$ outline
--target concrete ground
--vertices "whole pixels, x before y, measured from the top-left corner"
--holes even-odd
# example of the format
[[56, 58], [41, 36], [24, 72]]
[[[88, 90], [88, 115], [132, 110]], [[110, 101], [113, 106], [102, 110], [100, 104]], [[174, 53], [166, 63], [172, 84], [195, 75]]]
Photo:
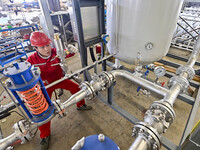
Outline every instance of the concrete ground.
[[[105, 135], [114, 140], [121, 150], [127, 150], [133, 142], [132, 131], [133, 124], [131, 123], [119, 114], [98, 99], [87, 101], [87, 104], [92, 106], [94, 109], [87, 111], [77, 111], [75, 105], [70, 107], [67, 111], [68, 113], [65, 118], [60, 119], [56, 116], [51, 122], [51, 138], [50, 143], [49, 150], [69, 150], [75, 144], [77, 140], [87, 136], [101, 133]], [[138, 87], [126, 79], [122, 78], [117, 78], [116, 83], [114, 94], [114, 99], [117, 104], [139, 119], [139, 120], [143, 120], [144, 113], [146, 109], [150, 106], [152, 102], [159, 99], [154, 95], [146, 96], [141, 93], [138, 97], [136, 90]], [[173, 124], [169, 128], [165, 136], [176, 144], [180, 143], [179, 142], [190, 112], [191, 106], [179, 100], [177, 100], [174, 107], [176, 114], [176, 118]], [[14, 132], [12, 129], [13, 124], [23, 118], [16, 113], [14, 111], [11, 116], [10, 116], [5, 119], [0, 120], [0, 124], [4, 138]], [[22, 145], [16, 145], [15, 148], [17, 150], [39, 150], [39, 146], [40, 140], [38, 131], [32, 141], [29, 142]], [[70, 70], [76, 70], [81, 68], [79, 55], [75, 55], [73, 58], [69, 58], [69, 62]], [[174, 53], [179, 55], [183, 55], [184, 57], [188, 57], [190, 52], [181, 51], [177, 49], [171, 48], [169, 53]], [[60, 98], [62, 103], [72, 95], [67, 90]], [[9, 97], [5, 93], [6, 97], [1, 103], [6, 103], [10, 101]], [[195, 125], [200, 117], [200, 110], [198, 107], [198, 112], [195, 121]], [[167, 82], [169, 78], [163, 77], [158, 80]], [[151, 72], [149, 76], [151, 79], [155, 79], [155, 75]], [[129, 69], [133, 69], [133, 65], [126, 65]], [[171, 61], [176, 61], [169, 58], [167, 58]], [[55, 100], [55, 96], [53, 96], [52, 100]], [[161, 149], [163, 150], [166, 148], [162, 147]], [[112, 70], [109, 67], [108, 70]], [[2, 95], [4, 95], [4, 91]]]

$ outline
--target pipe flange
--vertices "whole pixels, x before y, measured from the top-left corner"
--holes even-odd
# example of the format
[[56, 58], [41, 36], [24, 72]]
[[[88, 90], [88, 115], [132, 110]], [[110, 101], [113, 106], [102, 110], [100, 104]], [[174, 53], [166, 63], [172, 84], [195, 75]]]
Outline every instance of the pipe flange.
[[133, 128], [133, 132], [132, 136], [142, 136], [143, 138], [148, 144], [150, 148], [151, 149], [155, 150], [159, 150], [161, 146], [161, 142], [159, 133], [152, 127], [151, 126], [144, 122], [140, 122], [136, 124]]
[[171, 88], [174, 84], [179, 83], [177, 84], [181, 85], [182, 89], [182, 92], [186, 92], [188, 89], [189, 84], [188, 80], [182, 77], [178, 76], [174, 76], [171, 78], [170, 79], [168, 82], [168, 87]]
[[[158, 120], [158, 121], [162, 121], [162, 122], [164, 126], [163, 132], [164, 134], [167, 130], [170, 124], [172, 124], [174, 119], [175, 119], [175, 113], [172, 107], [167, 101], [163, 100], [160, 101], [156, 101], [151, 105], [149, 110], [150, 112], [151, 113], [146, 115], [153, 115], [157, 116]], [[158, 111], [159, 109], [159, 113], [157, 114], [155, 114], [157, 109]]]
[[92, 99], [96, 96], [95, 91], [95, 90], [92, 85], [91, 87], [90, 84], [86, 81], [84, 82], [80, 85], [80, 89], [84, 90], [85, 91], [87, 96], [83, 99], [89, 100]]
[[105, 81], [105, 87], [108, 88], [115, 82], [115, 78], [113, 74], [112, 73], [104, 72], [106, 71], [102, 72], [101, 71], [100, 77], [101, 75], [101, 79]]
[[62, 104], [60, 100], [57, 100], [53, 102], [54, 105], [58, 114], [59, 114], [59, 118], [64, 118], [62, 117], [66, 116], [66, 114], [67, 114], [63, 104]]
[[188, 73], [188, 78], [186, 79], [191, 80], [192, 80], [195, 74], [195, 72], [193, 68], [192, 67], [184, 66], [180, 66], [176, 71], [176, 75], [180, 75], [181, 73], [186, 72]]
[[23, 144], [31, 140], [33, 136], [31, 132], [28, 131], [29, 123], [24, 120], [20, 121], [19, 122], [14, 124], [13, 128], [17, 134], [19, 139], [23, 142], [20, 143]]

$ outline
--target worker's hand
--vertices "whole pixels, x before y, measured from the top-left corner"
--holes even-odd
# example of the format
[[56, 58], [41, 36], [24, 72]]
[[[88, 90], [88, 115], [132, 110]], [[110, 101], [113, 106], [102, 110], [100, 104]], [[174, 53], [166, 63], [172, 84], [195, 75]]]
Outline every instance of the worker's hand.
[[78, 49], [74, 46], [70, 44], [69, 43], [68, 48], [69, 53], [74, 54], [72, 53], [77, 53], [78, 51]]

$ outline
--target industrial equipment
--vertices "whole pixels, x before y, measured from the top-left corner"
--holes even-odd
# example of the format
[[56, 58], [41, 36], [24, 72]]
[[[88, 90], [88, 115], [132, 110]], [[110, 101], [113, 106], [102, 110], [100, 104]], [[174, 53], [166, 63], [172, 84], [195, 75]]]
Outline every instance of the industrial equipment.
[[4, 73], [4, 75], [10, 78], [10, 80], [6, 82], [7, 88], [8, 87], [28, 116], [33, 122], [39, 122], [43, 121], [52, 115], [54, 111], [54, 107], [49, 97], [42, 81], [40, 77], [40, 75], [37, 69], [32, 69], [31, 71], [31, 64], [27, 62], [21, 62], [19, 63], [15, 63], [14, 62], [13, 67], [6, 68], [3, 73]]
[[[24, 143], [26, 138], [31, 139], [31, 131], [51, 120], [55, 115], [59, 115], [59, 118], [63, 118], [66, 114], [68, 110], [67, 108], [83, 99], [92, 99], [96, 96], [102, 101], [126, 118], [134, 124], [132, 135], [136, 138], [128, 150], [159, 150], [162, 145], [168, 149], [177, 150], [181, 146], [183, 150], [190, 144], [197, 144], [195, 131], [189, 138], [189, 142], [182, 146], [183, 141], [185, 140], [190, 129], [189, 124], [194, 120], [189, 118], [179, 146], [168, 140], [163, 135], [174, 121], [176, 116], [173, 106], [177, 97], [183, 97], [182, 93], [186, 92], [195, 74], [193, 67], [199, 55], [200, 47], [200, 35], [199, 35], [193, 51], [187, 63], [183, 66], [179, 66], [174, 76], [169, 79], [167, 88], [162, 86], [157, 81], [159, 77], [166, 75], [166, 70], [161, 66], [154, 68], [154, 72], [157, 78], [156, 81], [152, 81], [147, 78], [149, 69], [143, 74], [141, 73], [142, 65], [161, 59], [167, 53], [176, 23], [183, 1], [181, 0], [155, 0], [149, 1], [127, 0], [111, 0], [107, 1], [108, 34], [110, 35], [105, 36], [104, 15], [104, 0], [97, 0], [89, 1], [73, 0], [72, 4], [75, 15], [75, 21], [77, 28], [77, 34], [80, 50], [82, 66], [83, 68], [77, 71], [72, 74], [68, 74], [62, 78], [44, 87], [44, 86], [39, 76], [39, 72], [36, 68], [32, 70], [30, 64], [26, 62], [21, 63], [17, 63], [12, 67], [4, 70], [4, 74], [12, 79], [6, 83], [7, 85], [29, 117], [33, 121], [24, 120], [14, 125], [15, 132], [9, 136], [0, 140], [0, 149], [4, 149], [10, 145], [15, 141], [19, 139]], [[153, 102], [145, 113], [143, 122], [131, 115], [117, 105], [113, 100], [114, 86], [117, 81], [117, 77], [123, 77], [131, 81], [138, 86], [138, 91], [143, 87], [147, 96], [152, 93], [159, 94], [159, 99]], [[88, 81], [82, 82], [80, 86], [81, 90], [62, 103], [59, 99], [54, 102], [51, 102], [45, 89], [50, 87], [62, 81], [83, 73]], [[105, 66], [106, 60], [113, 56], [125, 62], [136, 65], [136, 73], [120, 70], [105, 71]], [[96, 142], [102, 146], [108, 138], [100, 134], [81, 139], [71, 150], [89, 150], [88, 146], [97, 146]], [[88, 65], [87, 58], [87, 47], [97, 43], [102, 42], [101, 59], [96, 61], [91, 65]], [[63, 56], [64, 52], [59, 38], [57, 33], [54, 43], [58, 50], [58, 54], [63, 64], [63, 70], [67, 73], [67, 66]], [[93, 75], [90, 79], [89, 69], [101, 63], [103, 64], [103, 72]], [[185, 101], [193, 106], [190, 114], [194, 115], [199, 104], [199, 98], [192, 100], [184, 98]], [[88, 15], [90, 19], [94, 19], [94, 32], [90, 33], [86, 26], [88, 22], [84, 22]], [[108, 42], [107, 37], [111, 37], [108, 46], [111, 55], [104, 56], [104, 45]], [[107, 100], [100, 91], [108, 90]], [[111, 141], [114, 150], [119, 149], [115, 143]], [[104, 146], [105, 150], [112, 149], [109, 145], [108, 148]], [[37, 98], [40, 102], [32, 101]], [[81, 13], [86, 15], [81, 17]], [[128, 24], [131, 28], [126, 28]], [[101, 25], [97, 24], [98, 20]], [[139, 71], [141, 74], [137, 74]]]
[[139, 51], [142, 58], [143, 65], [159, 60], [166, 55], [169, 49], [174, 30], [183, 1], [181, 0], [175, 0], [162, 1], [158, 0], [148, 1], [142, 1], [132, 0], [134, 1], [126, 0], [107, 0], [107, 33], [110, 37], [110, 41], [108, 44], [108, 49], [111, 54], [116, 53], [115, 57], [127, 63], [132, 64], [135, 62], [136, 56]]

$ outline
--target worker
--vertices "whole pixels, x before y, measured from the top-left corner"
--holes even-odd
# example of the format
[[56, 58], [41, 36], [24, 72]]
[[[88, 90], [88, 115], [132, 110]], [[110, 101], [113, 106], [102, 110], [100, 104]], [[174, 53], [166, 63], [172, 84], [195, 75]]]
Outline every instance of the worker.
[[[42, 32], [38, 31], [31, 33], [30, 39], [31, 45], [35, 47], [36, 51], [36, 52], [28, 57], [27, 61], [29, 62], [36, 67], [39, 67], [41, 72], [41, 78], [45, 84], [43, 85], [47, 85], [63, 77], [63, 71], [60, 66], [61, 65], [57, 65], [60, 63], [60, 59], [58, 58], [56, 53], [56, 49], [51, 47], [51, 41], [48, 37], [47, 35]], [[71, 92], [71, 94], [74, 94], [80, 90], [78, 85], [68, 79], [65, 80], [47, 89], [50, 99], [52, 95], [52, 94], [55, 89], [59, 89], [59, 88], [67, 90]], [[39, 127], [40, 132], [40, 136], [42, 140], [40, 144], [41, 150], [47, 150], [48, 148], [50, 136], [50, 122], [47, 123]], [[89, 110], [93, 107], [86, 105], [84, 100], [81, 100], [81, 101], [77, 103], [77, 110]], [[70, 54], [69, 54], [65, 57], [70, 57], [76, 54], [74, 53]]]

